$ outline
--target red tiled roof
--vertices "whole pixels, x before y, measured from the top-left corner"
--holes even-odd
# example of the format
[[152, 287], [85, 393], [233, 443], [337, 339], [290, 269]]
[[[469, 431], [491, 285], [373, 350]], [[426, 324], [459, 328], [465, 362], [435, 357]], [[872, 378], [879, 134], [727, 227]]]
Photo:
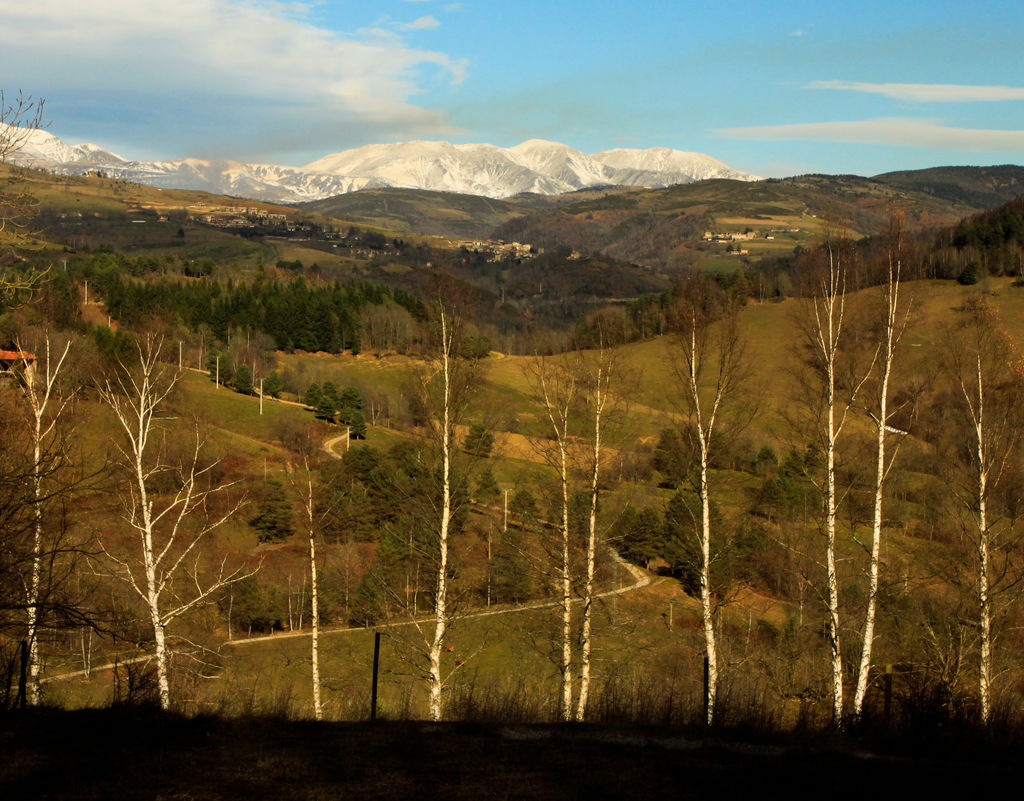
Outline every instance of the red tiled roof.
[[36, 358], [34, 354], [19, 351], [5, 350], [0, 350], [0, 360], [13, 361], [18, 361], [22, 360], [35, 361]]

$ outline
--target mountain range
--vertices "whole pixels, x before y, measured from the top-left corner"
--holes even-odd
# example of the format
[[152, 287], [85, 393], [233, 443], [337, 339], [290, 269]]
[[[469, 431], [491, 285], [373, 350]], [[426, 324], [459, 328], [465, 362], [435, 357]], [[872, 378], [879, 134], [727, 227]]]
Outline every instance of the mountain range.
[[536, 139], [508, 148], [485, 144], [453, 144], [448, 142], [420, 141], [365, 146], [328, 155], [299, 167], [220, 160], [187, 159], [144, 161], [126, 159], [95, 144], [70, 145], [46, 131], [32, 131], [23, 147], [9, 159], [17, 164], [69, 175], [100, 171], [108, 177], [168, 188], [200, 190], [275, 202], [313, 201], [368, 188], [404, 188], [433, 190], [502, 198], [524, 193], [554, 195], [597, 186], [626, 186], [655, 188], [719, 177], [752, 182], [758, 177], [732, 168], [709, 156], [659, 147], [647, 149], [615, 149], [588, 155], [563, 144]]

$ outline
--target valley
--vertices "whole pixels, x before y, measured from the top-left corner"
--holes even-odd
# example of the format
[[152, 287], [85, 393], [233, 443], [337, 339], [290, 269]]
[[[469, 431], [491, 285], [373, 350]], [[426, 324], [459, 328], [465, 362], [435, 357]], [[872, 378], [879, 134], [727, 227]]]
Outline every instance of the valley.
[[[160, 701], [188, 713], [365, 719], [374, 630], [385, 634], [379, 713], [388, 718], [501, 719], [613, 719], [642, 724], [753, 726], [773, 731], [836, 726], [828, 668], [831, 638], [841, 635], [848, 720], [911, 726], [922, 709], [960, 724], [984, 714], [1017, 719], [1016, 479], [1018, 468], [1014, 362], [1024, 330], [1024, 295], [1016, 269], [1016, 169], [870, 179], [817, 176], [758, 182], [712, 180], [660, 189], [620, 188], [499, 200], [410, 190], [370, 189], [299, 208], [153, 187], [97, 176], [65, 176], [6, 167], [36, 198], [29, 235], [7, 246], [7, 276], [26, 275], [26, 290], [9, 296], [3, 336], [33, 364], [68, 344], [72, 367], [58, 371], [77, 425], [49, 443], [75, 468], [55, 467], [42, 538], [65, 570], [47, 574], [55, 602], [40, 636], [39, 697], [62, 708]], [[998, 409], [999, 488], [985, 496], [997, 570], [989, 614], [999, 645], [988, 657], [997, 675], [979, 696], [980, 641], [973, 632], [971, 458], [963, 453], [957, 353], [986, 343], [986, 408]], [[132, 499], [145, 487], [164, 508], [198, 515], [181, 529], [203, 539], [168, 539], [165, 554], [195, 557], [188, 574], [167, 573], [167, 586], [200, 588], [200, 598], [169, 619], [167, 681], [156, 673], [142, 600], [117, 574], [135, 568]], [[852, 713], [870, 585], [878, 319], [887, 265], [901, 265], [898, 342], [886, 425], [895, 432], [882, 499], [880, 577], [869, 677]], [[835, 514], [827, 518], [822, 364], [813, 328], [822, 318], [821, 276], [838, 263], [844, 272], [842, 341], [833, 391], [846, 427], [834, 441]], [[115, 410], [146, 363], [161, 388], [150, 477], [131, 485]], [[29, 442], [17, 423], [26, 385], [16, 377], [2, 391], [9, 413], [5, 471], [16, 477]], [[31, 550], [31, 509], [12, 488], [5, 501], [18, 546]], [[311, 543], [317, 551], [317, 682], [313, 684]], [[4, 657], [17, 677], [17, 611], [5, 618]], [[833, 533], [834, 584], [824, 566], [826, 525]], [[707, 402], [719, 411], [714, 430], [699, 415]], [[704, 670], [719, 690], [711, 713]], [[192, 487], [204, 503], [179, 500]], [[4, 703], [19, 703], [14, 680]]]

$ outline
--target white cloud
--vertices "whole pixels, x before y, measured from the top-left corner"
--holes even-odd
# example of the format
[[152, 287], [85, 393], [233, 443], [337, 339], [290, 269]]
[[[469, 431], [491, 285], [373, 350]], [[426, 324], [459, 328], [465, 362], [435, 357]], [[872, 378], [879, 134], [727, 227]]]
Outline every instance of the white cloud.
[[895, 99], [913, 102], [980, 102], [1024, 100], [1024, 87], [941, 84], [877, 83], [830, 80], [832, 81], [814, 81], [804, 87], [809, 89], [850, 91], [883, 95]]
[[441, 24], [433, 15], [426, 15], [418, 18], [410, 23], [401, 23], [394, 26], [399, 30], [413, 31], [418, 30], [429, 30], [438, 28]]
[[719, 129], [716, 133], [731, 138], [770, 141], [806, 140], [897, 145], [937, 148], [954, 148], [983, 151], [1024, 150], [1024, 131], [1013, 130], [974, 129], [950, 127], [932, 120], [899, 118], [879, 118], [869, 120], [842, 122], [827, 122]]
[[[237, 125], [262, 127], [267, 137], [284, 141], [287, 130], [309, 139], [309, 131], [334, 129], [334, 139], [357, 139], [360, 126], [395, 137], [447, 134], [453, 131], [442, 115], [410, 102], [428, 80], [443, 79], [457, 84], [465, 75], [465, 65], [443, 53], [410, 48], [395, 32], [367, 31], [340, 33], [315, 25], [306, 17], [310, 4], [259, 0], [101, 0], [73, 4], [63, 0], [0, 0], [0, 72], [7, 83], [41, 93], [62, 93], [133, 106], [109, 109], [110, 115], [121, 114], [128, 125], [133, 118], [166, 116], [172, 111], [192, 117], [198, 129], [231, 106], [243, 110]], [[433, 17], [420, 17], [410, 29], [434, 27]], [[236, 138], [252, 131], [235, 130]], [[193, 137], [204, 142], [201, 129]]]

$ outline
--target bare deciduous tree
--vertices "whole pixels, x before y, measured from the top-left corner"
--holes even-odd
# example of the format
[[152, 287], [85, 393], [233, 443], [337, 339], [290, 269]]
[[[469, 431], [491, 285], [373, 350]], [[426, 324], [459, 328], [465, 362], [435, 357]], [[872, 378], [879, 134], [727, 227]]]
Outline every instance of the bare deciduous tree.
[[824, 473], [817, 485], [823, 501], [822, 531], [825, 541], [825, 564], [826, 580], [825, 595], [827, 639], [830, 653], [830, 675], [833, 726], [844, 726], [844, 690], [840, 619], [840, 584], [837, 569], [837, 517], [841, 494], [837, 485], [838, 442], [860, 390], [872, 371], [873, 363], [862, 369], [844, 364], [842, 349], [846, 339], [846, 283], [844, 267], [831, 245], [826, 245], [827, 263], [819, 285], [811, 300], [811, 311], [806, 332], [811, 357], [810, 364], [818, 379], [818, 394], [813, 411], [818, 439], [824, 452]]
[[44, 503], [47, 499], [48, 492], [43, 483], [54, 468], [54, 460], [59, 458], [59, 444], [56, 431], [60, 418], [73, 397], [56, 383], [71, 346], [69, 341], [59, 356], [52, 355], [50, 339], [46, 337], [44, 341], [45, 350], [38, 365], [30, 355], [18, 349], [22, 359], [26, 398], [31, 415], [32, 477], [31, 495], [32, 525], [31, 567], [26, 599], [28, 656], [28, 700], [33, 706], [40, 702], [40, 674], [39, 629], [42, 605], [45, 559], [47, 552], [44, 542]]
[[333, 502], [323, 502], [323, 495], [315, 482], [313, 470], [307, 457], [303, 463], [303, 480], [296, 478], [295, 485], [299, 491], [303, 517], [305, 521], [308, 544], [311, 624], [311, 673], [314, 719], [323, 720], [319, 652], [320, 618], [319, 573], [318, 568], [316, 543], [327, 517], [335, 512]]
[[582, 616], [580, 628], [580, 682], [575, 716], [576, 722], [582, 722], [585, 718], [589, 697], [591, 671], [592, 625], [597, 538], [599, 487], [603, 456], [602, 449], [602, 427], [611, 397], [611, 387], [615, 372], [615, 359], [613, 350], [605, 343], [602, 330], [598, 347], [594, 352], [583, 357], [584, 394], [589, 407], [591, 427], [591, 455], [588, 520], [585, 554], [585, 568], [582, 592]]
[[953, 487], [970, 523], [964, 527], [977, 557], [975, 579], [978, 643], [978, 692], [981, 723], [988, 724], [991, 717], [991, 700], [994, 675], [992, 655], [994, 604], [997, 593], [1015, 585], [1021, 577], [1008, 569], [1004, 548], [1010, 517], [994, 507], [993, 500], [1009, 463], [1024, 435], [1021, 400], [1024, 395], [1024, 371], [1018, 350], [1003, 327], [996, 311], [984, 298], [968, 305], [966, 321], [950, 333], [947, 347], [948, 371], [952, 378], [958, 412], [969, 433], [969, 454], [962, 454], [962, 474], [969, 480]]
[[[181, 375], [160, 362], [163, 340], [149, 334], [137, 342], [138, 363], [131, 367], [121, 364], [118, 373], [98, 388], [101, 398], [111, 410], [125, 438], [118, 448], [127, 489], [122, 502], [124, 518], [137, 538], [137, 550], [132, 554], [118, 555], [103, 545], [105, 555], [115, 566], [117, 574], [144, 602], [154, 638], [159, 699], [162, 709], [170, 708], [168, 626], [183, 614], [205, 602], [226, 585], [252, 574], [240, 568], [229, 572], [224, 559], [213, 576], [204, 581], [200, 574], [197, 548], [205, 536], [224, 523], [240, 508], [242, 500], [231, 504], [222, 512], [210, 517], [206, 505], [213, 496], [228, 489], [229, 484], [204, 487], [213, 464], [200, 465], [201, 441], [197, 430], [190, 457], [175, 467], [166, 463], [159, 454], [160, 411]], [[151, 489], [154, 477], [173, 473], [176, 490], [162, 494]]]
[[425, 367], [417, 376], [412, 400], [421, 408], [433, 451], [437, 458], [437, 486], [422, 489], [421, 497], [414, 499], [416, 504], [430, 509], [429, 514], [420, 516], [426, 528], [435, 532], [430, 556], [434, 562], [434, 604], [431, 631], [424, 633], [430, 719], [440, 721], [443, 711], [443, 693], [448, 677], [443, 674], [441, 658], [453, 613], [450, 601], [450, 548], [454, 519], [463, 494], [459, 492], [461, 478], [455, 464], [459, 451], [456, 441], [456, 427], [464, 417], [469, 396], [479, 380], [479, 362], [466, 359], [462, 356], [463, 323], [456, 301], [456, 289], [440, 276], [436, 285], [430, 325], [430, 350]]
[[853, 716], [861, 717], [869, 679], [874, 638], [880, 573], [883, 520], [883, 493], [885, 480], [892, 467], [896, 454], [895, 450], [887, 457], [887, 434], [902, 435], [906, 433], [891, 426], [894, 412], [888, 401], [896, 348], [906, 327], [907, 315], [900, 312], [899, 299], [901, 265], [899, 253], [898, 230], [895, 261], [890, 254], [888, 280], [883, 290], [883, 316], [881, 334], [875, 360], [879, 366], [875, 405], [870, 415], [875, 426], [876, 440], [876, 456], [872, 529], [868, 574], [868, 594], [862, 636], [862, 644], [853, 703]]
[[[674, 347], [672, 368], [682, 388], [681, 399], [683, 412], [696, 438], [698, 467], [695, 486], [700, 504], [700, 515], [695, 530], [700, 556], [699, 581], [702, 625], [708, 669], [705, 705], [707, 725], [713, 723], [719, 679], [718, 649], [715, 616], [717, 601], [713, 596], [711, 584], [712, 548], [711, 486], [710, 467], [717, 443], [723, 440], [721, 430], [724, 422], [738, 429], [746, 422], [756, 405], [747, 399], [747, 413], [744, 420], [730, 406], [747, 380], [744, 344], [738, 328], [737, 310], [727, 299], [714, 297], [706, 281], [694, 280], [685, 287], [675, 323], [680, 333]], [[726, 415], [734, 419], [723, 420]]]
[[572, 673], [572, 609], [573, 581], [571, 565], [570, 454], [571, 447], [570, 422], [578, 391], [578, 376], [576, 371], [563, 365], [556, 365], [542, 357], [537, 357], [531, 377], [549, 423], [555, 447], [551, 452], [545, 452], [544, 456], [557, 472], [559, 482], [561, 518], [559, 525], [560, 535], [560, 562], [557, 573], [560, 590], [561, 638], [559, 714], [561, 719], [566, 722], [572, 719], [573, 684]]

